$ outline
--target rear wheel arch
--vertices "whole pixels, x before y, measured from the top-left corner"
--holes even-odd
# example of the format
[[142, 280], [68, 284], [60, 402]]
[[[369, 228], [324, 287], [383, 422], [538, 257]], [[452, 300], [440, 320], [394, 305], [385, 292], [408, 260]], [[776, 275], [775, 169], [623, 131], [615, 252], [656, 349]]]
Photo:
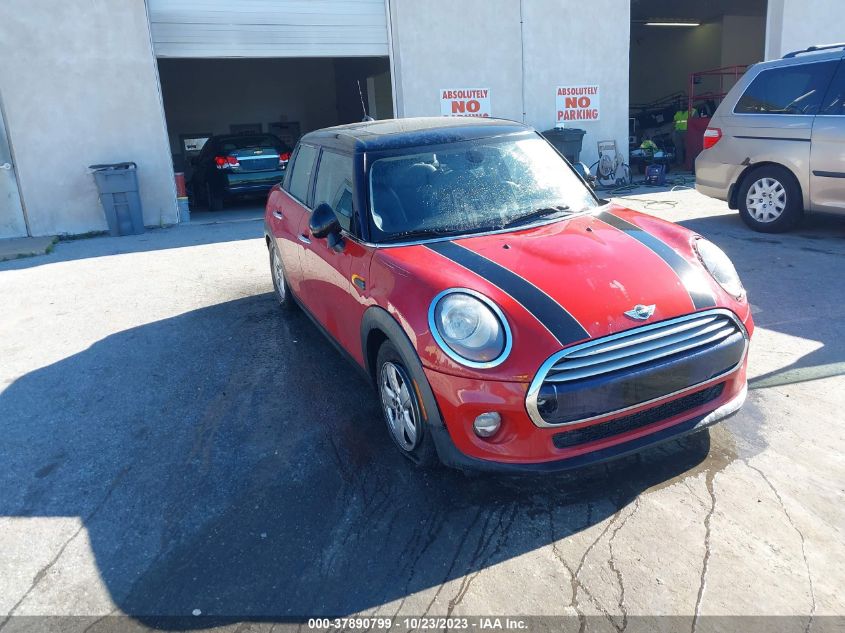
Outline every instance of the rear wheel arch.
[[787, 170], [794, 180], [794, 184], [798, 187], [804, 205], [806, 208], [806, 194], [801, 186], [800, 181], [793, 169], [781, 163], [774, 161], [762, 161], [748, 164], [737, 178], [735, 184], [731, 186], [728, 204], [729, 208], [735, 210], [739, 208], [739, 192], [742, 188], [745, 180], [750, 174], [759, 168], [764, 167], [775, 167]]

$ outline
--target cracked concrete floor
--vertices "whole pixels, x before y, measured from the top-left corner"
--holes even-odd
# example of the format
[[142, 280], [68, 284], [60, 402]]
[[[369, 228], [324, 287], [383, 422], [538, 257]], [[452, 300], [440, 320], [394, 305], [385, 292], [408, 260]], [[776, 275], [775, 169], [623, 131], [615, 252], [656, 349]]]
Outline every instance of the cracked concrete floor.
[[300, 313], [284, 317], [275, 308], [258, 222], [180, 227], [129, 237], [62, 243], [48, 256], [0, 264], [0, 629], [16, 630], [21, 615], [132, 615], [140, 626], [156, 626], [155, 616], [202, 614], [275, 619], [322, 614], [521, 614], [578, 616], [587, 630], [621, 630], [642, 615], [684, 615], [687, 630], [718, 630], [718, 615], [786, 615], [792, 630], [825, 630], [843, 623], [826, 617], [845, 615], [845, 437], [845, 275], [845, 219], [815, 217], [793, 235], [765, 236], [749, 232], [724, 205], [689, 191], [633, 193], [629, 205], [684, 224], [720, 244], [734, 259], [750, 294], [758, 327], [750, 356], [750, 398], [742, 413], [712, 431], [601, 467], [550, 478], [465, 477], [452, 471], [414, 472], [392, 450], [370, 391]]

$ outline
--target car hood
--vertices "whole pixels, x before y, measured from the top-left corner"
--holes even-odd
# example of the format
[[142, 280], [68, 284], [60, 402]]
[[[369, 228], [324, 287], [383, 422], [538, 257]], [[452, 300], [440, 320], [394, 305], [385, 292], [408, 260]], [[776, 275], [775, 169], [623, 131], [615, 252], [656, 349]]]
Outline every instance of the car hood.
[[[588, 214], [525, 230], [426, 243], [413, 248], [425, 249], [427, 266], [450, 280], [440, 282], [447, 287], [462, 284], [488, 294], [495, 300], [518, 304], [533, 316], [557, 341], [561, 347], [589, 338], [599, 337], [647, 323], [659, 321], [715, 306], [719, 303], [719, 289], [698, 261], [692, 245], [693, 233], [673, 224], [620, 207], [609, 206]], [[645, 320], [625, 314], [639, 305], [653, 307], [653, 313]]]

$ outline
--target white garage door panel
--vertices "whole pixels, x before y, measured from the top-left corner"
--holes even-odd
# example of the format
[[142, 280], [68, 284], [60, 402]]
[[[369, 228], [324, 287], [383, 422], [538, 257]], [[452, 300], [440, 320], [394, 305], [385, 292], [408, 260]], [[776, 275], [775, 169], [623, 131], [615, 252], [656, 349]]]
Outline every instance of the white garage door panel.
[[334, 56], [387, 56], [387, 32], [384, 0], [237, 0], [148, 0], [152, 35], [156, 53], [160, 57], [307, 57]]

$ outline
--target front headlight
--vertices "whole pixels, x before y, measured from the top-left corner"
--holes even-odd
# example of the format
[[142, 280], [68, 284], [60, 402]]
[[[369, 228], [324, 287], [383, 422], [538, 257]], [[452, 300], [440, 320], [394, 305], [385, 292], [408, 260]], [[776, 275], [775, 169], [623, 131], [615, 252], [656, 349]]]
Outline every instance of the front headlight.
[[704, 266], [725, 291], [737, 298], [741, 297], [745, 292], [736, 270], [730, 259], [718, 246], [703, 238], [698, 238], [695, 242], [695, 247], [699, 257]]
[[446, 354], [456, 361], [467, 366], [479, 368], [488, 368], [496, 366], [505, 360], [511, 348], [511, 338], [506, 319], [500, 309], [491, 301], [479, 293], [468, 289], [454, 288], [440, 293], [433, 300], [429, 310], [429, 325], [435, 339]]

